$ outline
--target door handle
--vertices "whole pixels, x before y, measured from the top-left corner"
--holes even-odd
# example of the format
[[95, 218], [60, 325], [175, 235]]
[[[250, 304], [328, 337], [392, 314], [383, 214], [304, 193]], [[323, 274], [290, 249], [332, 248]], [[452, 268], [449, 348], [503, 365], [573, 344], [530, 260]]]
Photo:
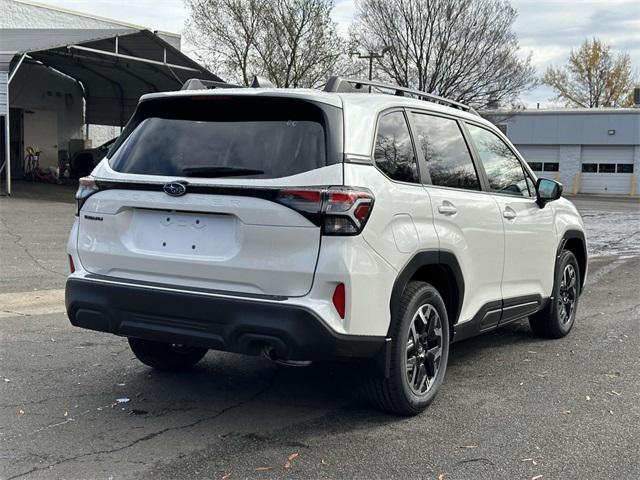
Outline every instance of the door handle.
[[510, 220], [515, 219], [517, 216], [517, 212], [510, 207], [506, 207], [503, 212], [503, 217]]
[[446, 215], [453, 215], [457, 213], [457, 208], [451, 203], [447, 201], [446, 201], [438, 207], [439, 214], [440, 213]]

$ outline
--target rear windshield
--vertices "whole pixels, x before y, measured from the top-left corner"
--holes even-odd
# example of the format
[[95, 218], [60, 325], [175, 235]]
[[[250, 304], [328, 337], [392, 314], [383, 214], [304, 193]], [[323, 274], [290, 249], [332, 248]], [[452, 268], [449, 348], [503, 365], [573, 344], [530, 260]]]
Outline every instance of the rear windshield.
[[327, 114], [323, 109], [311, 103], [292, 99], [213, 96], [204, 97], [181, 97], [151, 105], [142, 104], [128, 129], [130, 133], [111, 154], [110, 165], [114, 170], [126, 173], [172, 176], [205, 177], [275, 178], [288, 176], [323, 167], [333, 162], [328, 154]]

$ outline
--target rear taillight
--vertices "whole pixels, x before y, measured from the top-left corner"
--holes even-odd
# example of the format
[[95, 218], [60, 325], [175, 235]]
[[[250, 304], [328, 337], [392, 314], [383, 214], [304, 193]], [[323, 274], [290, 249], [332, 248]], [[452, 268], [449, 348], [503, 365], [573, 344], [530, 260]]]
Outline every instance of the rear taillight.
[[72, 275], [75, 271], [75, 267], [72, 256], [70, 255], [68, 255], [69, 261], [69, 266], [70, 272]]
[[83, 205], [90, 196], [100, 190], [94, 178], [90, 176], [87, 177], [83, 177], [79, 179], [79, 186], [77, 191], [75, 197], [77, 204], [77, 208], [76, 215], [79, 215], [81, 209]]
[[374, 198], [371, 192], [367, 190], [337, 189], [329, 189], [327, 192], [327, 198], [324, 210], [324, 216], [323, 233], [327, 235], [355, 235], [360, 233], [364, 227], [372, 210]]
[[278, 192], [277, 201], [301, 213], [316, 215], [321, 212], [323, 199], [323, 190], [307, 189], [285, 189]]
[[374, 196], [369, 190], [361, 188], [339, 187], [332, 187], [327, 189], [301, 188], [284, 189], [279, 191], [276, 201], [299, 212], [315, 224], [321, 227], [323, 235], [357, 235], [362, 231], [370, 215], [374, 201]]

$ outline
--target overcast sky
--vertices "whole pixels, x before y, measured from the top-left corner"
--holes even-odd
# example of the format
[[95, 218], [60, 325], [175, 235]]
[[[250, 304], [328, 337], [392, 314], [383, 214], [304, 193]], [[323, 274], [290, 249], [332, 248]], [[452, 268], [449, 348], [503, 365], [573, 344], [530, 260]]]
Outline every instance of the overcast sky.
[[[510, 0], [519, 13], [514, 27], [520, 41], [521, 55], [525, 56], [531, 53], [533, 62], [540, 76], [549, 64], [559, 65], [564, 63], [571, 49], [580, 45], [586, 37], [596, 36], [608, 43], [616, 50], [624, 51], [630, 54], [635, 74], [640, 78], [640, 0]], [[187, 13], [182, 0], [38, 0], [45, 3], [145, 26], [149, 28], [182, 33]], [[346, 32], [355, 12], [355, 0], [335, 0], [334, 19], [338, 24], [341, 31]], [[547, 105], [553, 94], [549, 88], [539, 87], [522, 99], [532, 107], [538, 102]]]

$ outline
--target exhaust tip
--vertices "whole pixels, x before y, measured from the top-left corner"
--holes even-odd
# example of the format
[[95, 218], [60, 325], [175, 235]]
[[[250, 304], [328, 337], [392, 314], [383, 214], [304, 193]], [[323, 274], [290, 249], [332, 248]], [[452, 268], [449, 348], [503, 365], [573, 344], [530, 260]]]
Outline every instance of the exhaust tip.
[[312, 364], [312, 361], [294, 360], [285, 360], [280, 358], [275, 348], [274, 348], [269, 345], [265, 345], [262, 350], [263, 355], [268, 359], [277, 364], [290, 367], [306, 367]]

